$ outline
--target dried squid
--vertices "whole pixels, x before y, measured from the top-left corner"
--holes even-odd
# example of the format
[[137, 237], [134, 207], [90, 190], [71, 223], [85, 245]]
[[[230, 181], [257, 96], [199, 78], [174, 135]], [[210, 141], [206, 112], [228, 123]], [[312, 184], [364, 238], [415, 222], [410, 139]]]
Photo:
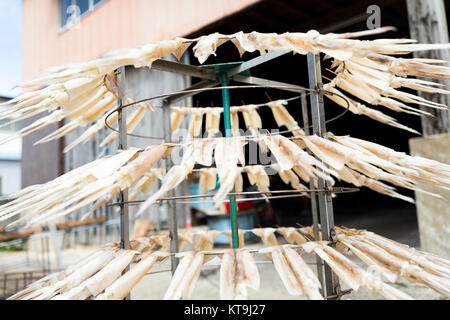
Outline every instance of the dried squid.
[[222, 261], [220, 271], [220, 299], [229, 300], [240, 300], [248, 298], [247, 287], [258, 290], [260, 285], [260, 279], [258, 270], [252, 254], [247, 249], [227, 249], [222, 256]]
[[412, 298], [406, 294], [383, 282], [378, 278], [373, 275], [366, 272], [350, 260], [340, 253], [326, 244], [314, 242], [308, 242], [302, 245], [302, 247], [305, 251], [310, 252], [314, 251], [321, 259], [323, 259], [338, 276], [343, 281], [353, 290], [357, 290], [362, 287], [369, 291], [381, 295], [384, 299], [405, 300], [411, 300]]
[[319, 281], [316, 276], [296, 251], [288, 246], [273, 246], [259, 251], [262, 252], [266, 252], [270, 253], [275, 267], [281, 279], [289, 294], [294, 295], [298, 295], [305, 294], [308, 299], [315, 300], [324, 300], [319, 290], [321, 286]]
[[[153, 61], [173, 53], [178, 59], [193, 42], [197, 42], [193, 48], [194, 54], [202, 64], [211, 55], [215, 55], [218, 47], [227, 41], [231, 41], [240, 53], [257, 51], [262, 54], [274, 51], [285, 50], [304, 55], [308, 53], [318, 54], [323, 53], [334, 59], [333, 64], [337, 75], [333, 84], [341, 87], [369, 103], [380, 104], [397, 111], [406, 111], [417, 112], [407, 107], [403, 102], [419, 103], [434, 107], [443, 107], [422, 99], [415, 95], [402, 92], [394, 88], [405, 87], [427, 92], [449, 93], [428, 82], [416, 81], [411, 78], [399, 79], [414, 76], [436, 79], [449, 79], [450, 70], [445, 61], [430, 59], [408, 59], [395, 57], [391, 55], [405, 55], [415, 51], [448, 49], [450, 44], [418, 44], [412, 39], [391, 39], [359, 40], [354, 38], [375, 35], [392, 30], [392, 26], [365, 31], [339, 34], [335, 33], [321, 34], [314, 29], [304, 33], [261, 33], [257, 32], [245, 33], [241, 31], [230, 35], [216, 33], [193, 39], [178, 38], [144, 45], [140, 47], [124, 49], [109, 52], [92, 61], [49, 68], [41, 77], [22, 83], [23, 87], [48, 86], [33, 92], [27, 92], [7, 102], [11, 106], [0, 114], [0, 119], [11, 118], [13, 122], [25, 119], [46, 111], [52, 113], [36, 121], [18, 134], [7, 138], [3, 143], [10, 139], [43, 129], [49, 124], [68, 118], [72, 120], [66, 126], [42, 140], [42, 142], [65, 135], [76, 127], [85, 125], [100, 120], [102, 115], [94, 105], [98, 98], [115, 100], [111, 93], [112, 72], [118, 68], [127, 65], [132, 65], [137, 68], [152, 66]], [[406, 129], [412, 130], [397, 123], [394, 119], [374, 110], [352, 103], [351, 112], [363, 113], [377, 120]], [[278, 123], [283, 123], [298, 136], [302, 133], [285, 111], [282, 106], [272, 108]], [[195, 137], [201, 125], [200, 115], [196, 115], [191, 121], [190, 132]], [[257, 123], [250, 124], [244, 110], [246, 125], [253, 131], [258, 127]], [[181, 114], [176, 111], [173, 128], [177, 128]], [[83, 119], [79, 117], [86, 112], [91, 114]], [[303, 142], [297, 139], [296, 143]]]

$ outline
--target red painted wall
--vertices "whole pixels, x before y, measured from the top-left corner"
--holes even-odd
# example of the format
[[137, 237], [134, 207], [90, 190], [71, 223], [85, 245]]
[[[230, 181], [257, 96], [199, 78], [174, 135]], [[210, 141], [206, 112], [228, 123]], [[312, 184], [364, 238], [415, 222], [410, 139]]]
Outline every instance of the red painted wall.
[[29, 80], [39, 75], [39, 71], [52, 66], [93, 59], [107, 51], [115, 49], [138, 46], [148, 43], [187, 35], [210, 23], [240, 10], [249, 5], [256, 3], [259, 0], [107, 0], [91, 13], [81, 19], [79, 24], [64, 32], [59, 32], [58, 0], [23, 0], [23, 80]]
[[[138, 46], [148, 43], [187, 35], [210, 23], [222, 18], [257, 2], [259, 0], [107, 0], [80, 20], [80, 23], [61, 33], [59, 25], [59, 0], [23, 0], [23, 72], [22, 76], [24, 81], [30, 80], [38, 76], [42, 70], [54, 66], [86, 61], [96, 58], [103, 53], [115, 49]], [[47, 182], [63, 173], [64, 167], [62, 153], [63, 146], [61, 141], [54, 141], [34, 147], [33, 143], [43, 136], [42, 132], [28, 136], [23, 139], [22, 168], [22, 187], [34, 184]], [[54, 131], [57, 126], [51, 126]]]

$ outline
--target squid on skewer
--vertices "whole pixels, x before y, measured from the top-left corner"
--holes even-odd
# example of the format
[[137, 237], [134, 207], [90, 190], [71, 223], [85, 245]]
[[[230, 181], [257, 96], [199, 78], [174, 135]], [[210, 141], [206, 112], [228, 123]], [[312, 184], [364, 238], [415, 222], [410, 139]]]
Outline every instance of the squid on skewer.
[[259, 191], [266, 193], [270, 192], [269, 188], [270, 184], [270, 181], [268, 176], [264, 168], [264, 166], [258, 165], [249, 165], [251, 166], [247, 166], [242, 170], [247, 173], [248, 179], [251, 185], [255, 185], [257, 186]]
[[193, 49], [195, 57], [199, 60], [200, 64], [203, 64], [211, 54], [216, 55], [216, 51], [218, 47], [233, 37], [231, 36], [227, 36], [220, 34], [216, 32], [207, 36], [201, 36], [198, 40], [196, 44]]
[[182, 231], [178, 234], [178, 247], [181, 252], [183, 248], [186, 243], [193, 244], [194, 236], [195, 235], [186, 230]]
[[434, 259], [429, 259], [426, 254], [419, 253], [415, 250], [407, 246], [364, 230], [359, 230], [342, 228], [338, 228], [339, 231], [338, 240], [350, 249], [354, 253], [373, 268], [377, 270], [381, 270], [380, 273], [385, 274], [390, 272], [395, 274], [394, 280], [398, 276], [402, 277], [411, 282], [419, 282], [429, 287], [439, 293], [448, 296], [450, 292], [450, 271], [447, 266], [435, 262]]
[[288, 243], [302, 245], [302, 244], [307, 242], [306, 238], [293, 227], [280, 227], [275, 230], [279, 233], [285, 238]]
[[216, 168], [202, 168], [200, 172], [200, 178], [199, 180], [200, 190], [202, 194], [206, 194], [208, 190], [212, 190], [216, 188], [216, 180], [217, 172]]
[[242, 171], [242, 167], [238, 167], [237, 164], [239, 162], [243, 165], [245, 165], [244, 146], [246, 142], [237, 137], [232, 138], [219, 138], [215, 148], [215, 160], [220, 183], [221, 185], [219, 189], [213, 198], [216, 203], [216, 208], [225, 199], [227, 194], [235, 185], [236, 180]]
[[230, 113], [231, 131], [231, 135], [234, 136], [240, 136], [239, 123], [238, 113], [237, 110], [232, 110], [231, 108]]
[[187, 299], [191, 296], [202, 267], [204, 262], [204, 254], [201, 252], [188, 251], [190, 252], [181, 253], [177, 255], [182, 257], [182, 258], [173, 276], [169, 286], [163, 299], [166, 300], [172, 300]]
[[[239, 229], [238, 231], [239, 239], [238, 248], [243, 248], [245, 244], [245, 235], [247, 231], [248, 230]], [[228, 238], [229, 240], [230, 245], [233, 241], [232, 235], [232, 231], [231, 230], [227, 230], [223, 232]]]
[[278, 242], [274, 233], [277, 230], [274, 228], [255, 228], [251, 230], [254, 234], [261, 238], [262, 242], [267, 246], [277, 246]]
[[350, 260], [336, 250], [323, 243], [313, 242], [308, 242], [302, 245], [302, 247], [306, 252], [314, 252], [329, 265], [332, 270], [337, 274], [340, 279], [346, 283], [349, 287], [355, 291], [362, 287], [371, 292], [379, 295], [386, 299], [403, 300], [411, 300], [412, 298], [408, 295], [383, 282], [378, 278], [373, 275], [366, 272]]
[[214, 244], [214, 242], [217, 237], [220, 233], [220, 231], [214, 230], [201, 230], [197, 232], [196, 231], [195, 236], [193, 241], [194, 243], [194, 247], [196, 251], [207, 251], [212, 249]]
[[[389, 96], [389, 94], [400, 95], [404, 93], [394, 91], [395, 88], [405, 87], [419, 91], [443, 94], [450, 94], [448, 90], [436, 88], [443, 85], [438, 83], [412, 78], [407, 78], [395, 76], [394, 74], [382, 72], [375, 67], [367, 67], [362, 60], [368, 58], [354, 58], [346, 61], [345, 65], [339, 66], [349, 71], [354, 75], [363, 79], [370, 86], [376, 89], [378, 86], [379, 93], [385, 96]], [[401, 111], [406, 112], [417, 111], [415, 112], [423, 113], [424, 112], [404, 104], [400, 104]], [[409, 94], [405, 95], [411, 99], [416, 99], [423, 102], [425, 101]], [[430, 103], [435, 107], [439, 108], [439, 106], [434, 103]], [[387, 90], [386, 95], [382, 90]]]
[[152, 252], [154, 253], [149, 253], [144, 257], [134, 266], [122, 276], [116, 280], [111, 285], [106, 288], [104, 292], [96, 297], [96, 300], [121, 300], [125, 298], [136, 284], [137, 284], [162, 256], [164, 259], [164, 253], [160, 253]]
[[192, 139], [191, 143], [193, 150], [191, 158], [197, 163], [204, 166], [211, 166], [213, 162], [213, 153], [215, 149], [218, 142], [216, 139], [210, 138], [203, 139]]
[[[335, 183], [333, 177], [344, 180], [357, 186], [367, 186], [379, 192], [408, 201], [414, 201], [396, 192], [394, 188], [380, 181], [421, 192], [431, 194], [418, 187], [419, 183], [446, 188], [450, 188], [450, 166], [436, 161], [414, 156], [410, 156], [370, 142], [345, 136], [336, 136], [330, 133], [324, 138], [314, 135], [308, 136], [302, 135], [293, 137], [292, 140], [299, 139], [303, 141], [313, 155], [309, 154], [288, 138], [280, 135], [264, 135], [252, 138], [270, 149], [277, 161], [276, 167], [282, 178], [300, 191], [304, 190], [298, 179], [317, 181], [320, 177], [331, 184]], [[149, 171], [154, 164], [171, 152], [172, 145], [151, 146], [142, 152], [135, 150], [123, 151], [120, 155], [104, 157], [40, 186], [29, 187], [13, 196], [18, 198], [0, 207], [0, 222], [17, 215], [22, 215], [8, 227], [25, 222], [30, 225], [44, 223], [63, 216], [92, 203], [97, 205], [110, 199], [121, 190], [132, 186]], [[149, 198], [140, 208], [140, 213], [160, 198], [168, 191], [176, 187], [193, 168], [196, 163], [208, 166], [212, 165], [214, 153], [218, 176], [221, 187], [213, 198], [218, 206], [233, 187], [241, 188], [240, 174], [245, 168], [244, 146], [248, 139], [242, 137], [224, 138], [193, 139], [183, 145], [186, 151], [181, 164], [174, 167], [165, 176], [163, 188]]]
[[401, 152], [397, 152], [392, 149], [367, 141], [346, 136], [337, 136], [329, 134], [330, 138], [361, 153], [364, 153], [371, 157], [371, 162], [376, 156], [380, 164], [384, 169], [397, 175], [403, 175], [412, 180], [436, 186], [444, 187], [450, 184], [449, 173], [450, 175], [450, 165], [449, 165], [432, 160], [417, 156], [411, 156]]
[[321, 287], [320, 283], [316, 276], [296, 251], [288, 246], [281, 246], [277, 245], [260, 250], [260, 252], [269, 253], [276, 269], [281, 279], [289, 294], [296, 296], [299, 295], [305, 294], [308, 299], [313, 300], [324, 300], [319, 290]]
[[135, 200], [138, 195], [142, 192], [145, 194], [149, 194], [157, 180], [157, 179], [162, 180], [164, 175], [165, 169], [161, 168], [153, 168], [140, 179], [139, 180], [135, 185], [132, 191], [129, 195], [129, 201], [131, 201]]
[[206, 112], [203, 108], [192, 108], [190, 111], [191, 114], [189, 123], [188, 127], [188, 131], [189, 137], [196, 137], [200, 135], [201, 133], [203, 121], [203, 117]]
[[410, 59], [400, 58], [395, 58], [387, 55], [371, 53], [363, 60], [358, 60], [359, 64], [368, 66], [401, 77], [414, 76], [426, 78], [445, 80], [449, 80], [450, 67], [442, 66], [442, 64], [448, 64], [448, 61], [432, 59], [426, 59], [414, 58]]
[[35, 282], [30, 285], [26, 288], [9, 297], [8, 300], [28, 299], [34, 296], [39, 295], [41, 291], [38, 291], [46, 287], [53, 286], [56, 282], [60, 281], [71, 274], [85, 264], [100, 255], [106, 250], [104, 249], [111, 246], [106, 245], [101, 248], [94, 251], [88, 255], [84, 257], [79, 261], [75, 264], [71, 265], [64, 270], [59, 272], [50, 274]]
[[437, 292], [446, 296], [450, 296], [450, 279], [446, 277], [441, 277], [427, 272], [421, 268], [391, 254], [379, 247], [366, 241], [360, 237], [353, 237], [340, 240], [344, 245], [347, 243], [363, 252], [374, 260], [377, 264], [381, 264], [384, 267], [394, 272], [399, 276], [403, 277], [411, 282], [419, 282], [429, 287]]
[[[20, 293], [10, 297], [9, 299], [37, 299], [41, 300], [45, 299], [62, 300], [84, 300], [90, 297], [96, 297], [102, 299], [123, 299], [150, 268], [154, 263], [153, 258], [148, 258], [148, 256], [167, 257], [167, 254], [163, 252], [154, 252], [148, 251], [157, 246], [161, 245], [162, 250], [166, 247], [161, 235], [145, 238], [140, 238], [130, 242], [130, 250], [119, 249], [118, 243], [109, 244], [89, 255], [78, 263], [69, 267], [64, 271], [50, 277], [46, 277], [34, 283]], [[121, 277], [122, 271], [131, 263], [137, 259], [138, 264]]]
[[58, 67], [54, 67], [48, 70], [42, 77], [26, 82], [21, 86], [27, 87], [41, 85], [47, 85], [80, 77], [90, 77], [103, 76], [122, 66], [129, 65], [133, 65], [137, 68], [144, 67], [151, 67], [151, 63], [156, 60], [172, 53], [179, 58], [191, 43], [182, 38], [178, 38], [173, 40], [164, 40], [157, 43], [145, 45], [137, 48], [123, 49], [106, 53], [100, 58], [85, 63], [81, 63]]
[[119, 278], [122, 272], [134, 259], [138, 252], [130, 250], [119, 250], [114, 259], [107, 264], [106, 266], [93, 276], [84, 281], [79, 285], [64, 293], [56, 296], [52, 299], [65, 300], [84, 300], [92, 296], [97, 296], [109, 286], [118, 278]]
[[[85, 143], [101, 130], [106, 127], [105, 126], [106, 119], [110, 111], [106, 113], [101, 117], [92, 125], [77, 138], [63, 149], [64, 154], [65, 153], [72, 149], [81, 143]], [[118, 112], [114, 113], [108, 118], [107, 123], [112, 128], [116, 122], [117, 124], [118, 118]]]
[[295, 189], [303, 191], [303, 190], [307, 190], [306, 186], [300, 183], [299, 178], [294, 172], [292, 169], [289, 169], [282, 171], [280, 167], [277, 163], [271, 165], [271, 167], [277, 171], [281, 178], [284, 183], [289, 185], [289, 184]]
[[378, 235], [372, 232], [363, 231], [359, 234], [372, 243], [376, 245], [390, 253], [398, 257], [408, 261], [409, 263], [417, 265], [422, 268], [426, 271], [435, 275], [450, 278], [450, 271], [445, 267], [427, 258], [426, 256], [419, 253], [413, 248]]
[[[272, 111], [273, 115], [278, 127], [284, 126], [296, 136], [301, 136], [306, 134], [298, 125], [294, 118], [290, 115], [285, 106], [288, 102], [284, 100], [275, 100], [277, 101], [272, 101], [268, 103], [268, 105]], [[305, 146], [300, 139], [293, 141], [301, 147], [301, 148], [305, 148]]]
[[83, 110], [86, 112], [90, 109], [106, 101], [113, 100], [113, 105], [117, 99], [102, 85], [102, 79], [78, 78], [58, 85], [54, 85], [37, 91], [35, 97], [25, 94], [22, 100], [21, 95], [13, 101], [19, 102], [12, 107], [6, 108], [0, 115], [0, 119], [10, 118], [9, 124], [28, 118], [46, 111], [51, 113], [43, 118], [37, 119], [31, 124], [12, 135], [3, 139], [0, 143], [5, 143], [19, 137], [22, 137], [42, 129], [67, 117], [75, 120]]
[[325, 96], [340, 106], [346, 108], [348, 107], [349, 111], [353, 113], [358, 115], [362, 114], [367, 116], [377, 121], [415, 133], [418, 131], [398, 123], [396, 119], [385, 114], [377, 110], [369, 108], [359, 103], [352, 99], [347, 97], [340, 91], [333, 87], [331, 83], [328, 83], [323, 86], [327, 93], [325, 93]]
[[229, 300], [240, 300], [248, 298], [247, 287], [258, 290], [260, 286], [260, 279], [258, 270], [252, 254], [247, 249], [228, 249], [223, 253], [220, 271], [220, 299]]
[[180, 126], [185, 116], [189, 111], [192, 108], [184, 107], [171, 107], [171, 127], [172, 133], [176, 132]]
[[252, 105], [248, 105], [244, 108], [240, 108], [244, 119], [245, 126], [250, 130], [252, 135], [257, 135], [260, 128], [261, 129], [262, 127], [262, 122], [260, 117], [256, 109], [257, 109], [256, 106]]
[[77, 286], [82, 282], [87, 279], [100, 270], [106, 265], [114, 258], [114, 254], [119, 248], [114, 247], [112, 248], [108, 248], [102, 252], [102, 253], [78, 268], [72, 273], [66, 277], [52, 285], [48, 287], [43, 288], [40, 292], [38, 290], [35, 294], [32, 299], [37, 300], [46, 300], [50, 299], [56, 295], [63, 293]]
[[[337, 137], [331, 134], [329, 135], [333, 140], [326, 139], [316, 136], [312, 136], [302, 137], [309, 149], [322, 160], [336, 170], [338, 175], [347, 181], [351, 180], [353, 171], [360, 172], [373, 180], [363, 180], [362, 183], [368, 183], [372, 188], [380, 190], [384, 189], [384, 193], [402, 198], [400, 195], [393, 193], [383, 186], [374, 182], [375, 180], [383, 180], [402, 187], [433, 195], [439, 198], [439, 196], [425, 191], [417, 187], [417, 182], [423, 182], [434, 185], [439, 185], [445, 188], [448, 183], [448, 165], [439, 164], [442, 174], [438, 175], [429, 168], [425, 169], [417, 166], [420, 162], [420, 157], [410, 161], [409, 165], [405, 167], [404, 163], [392, 161], [388, 158], [379, 157], [375, 154], [361, 151], [361, 145], [358, 147], [352, 147], [349, 142], [345, 145], [339, 141], [346, 141], [354, 142], [344, 137]], [[402, 160], [414, 158], [414, 157], [403, 155]], [[368, 144], [374, 148], [378, 148], [376, 144]], [[354, 170], [350, 172], [345, 166]], [[408, 200], [404, 196], [403, 200]]]
[[211, 107], [213, 108], [206, 108], [206, 115], [205, 126], [206, 136], [209, 137], [213, 136], [213, 137], [220, 133], [219, 129], [220, 125], [220, 121], [221, 113], [223, 112], [223, 108], [215, 108]]
[[263, 140], [275, 157], [279, 165], [280, 171], [288, 170], [297, 167], [297, 171], [301, 170], [310, 177], [314, 179], [318, 177], [325, 179], [331, 184], [334, 184], [334, 181], [329, 174], [338, 175], [333, 171], [328, 168], [315, 158], [309, 154], [296, 144], [287, 138], [280, 135], [275, 136], [265, 136]]

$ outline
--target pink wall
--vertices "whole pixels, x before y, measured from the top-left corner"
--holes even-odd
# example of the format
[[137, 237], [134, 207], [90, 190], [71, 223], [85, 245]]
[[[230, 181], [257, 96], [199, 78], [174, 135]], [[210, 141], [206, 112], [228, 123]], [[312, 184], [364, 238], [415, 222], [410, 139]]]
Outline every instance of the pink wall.
[[137, 46], [147, 43], [186, 35], [212, 22], [242, 9], [247, 6], [257, 2], [259, 0], [108, 0], [82, 19], [79, 25], [73, 27], [65, 32], [59, 33], [58, 0], [23, 0], [23, 81], [37, 77], [42, 70], [52, 66], [85, 61], [92, 59], [109, 50]]
[[[58, 0], [23, 0], [23, 81], [30, 80], [38, 76], [43, 69], [54, 66], [86, 61], [96, 58], [104, 52], [115, 49], [138, 46], [144, 44], [186, 35], [212, 22], [242, 9], [259, 0], [107, 0], [91, 13], [81, 19], [80, 24], [59, 34], [59, 15]], [[38, 146], [33, 146], [34, 142], [44, 135], [55, 129], [62, 124], [56, 124], [42, 132], [38, 132], [23, 138], [22, 167], [22, 187], [46, 182], [62, 174], [64, 169], [62, 150], [63, 140], [57, 140]], [[23, 125], [31, 123], [35, 118], [24, 121]]]

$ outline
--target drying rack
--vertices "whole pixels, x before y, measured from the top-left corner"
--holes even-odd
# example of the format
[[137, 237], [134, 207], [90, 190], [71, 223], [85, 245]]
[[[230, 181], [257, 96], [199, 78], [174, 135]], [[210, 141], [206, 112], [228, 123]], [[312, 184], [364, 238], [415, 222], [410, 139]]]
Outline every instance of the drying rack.
[[[151, 69], [175, 73], [200, 78], [199, 82], [179, 92], [157, 96], [132, 103], [133, 104], [162, 97], [164, 142], [171, 141], [171, 115], [170, 106], [175, 102], [189, 97], [199, 92], [205, 91], [217, 85], [222, 92], [225, 137], [231, 137], [230, 105], [229, 90], [235, 88], [228, 85], [230, 80], [258, 87], [269, 87], [299, 93], [300, 97], [304, 127], [306, 135], [311, 133], [324, 137], [327, 133], [324, 107], [320, 57], [311, 53], [307, 53], [307, 66], [309, 82], [309, 89], [300, 86], [251, 76], [248, 71], [253, 68], [283, 55], [291, 51], [277, 51], [262, 55], [245, 62], [197, 66], [159, 59], [152, 63]], [[340, 193], [328, 185], [324, 180], [319, 178], [317, 188], [310, 182], [311, 207], [314, 230], [314, 238], [319, 240], [319, 227], [324, 241], [330, 241], [332, 246], [337, 243], [336, 235], [334, 227], [334, 218], [332, 198], [332, 193]], [[126, 109], [127, 105], [124, 93], [125, 67], [120, 67], [115, 71], [117, 88], [118, 106], [114, 112], [118, 112], [118, 149], [127, 150], [127, 135], [133, 135], [127, 132], [126, 123]], [[341, 291], [338, 278], [332, 271], [317, 255], [316, 260], [318, 276], [322, 286], [322, 295], [328, 299], [338, 299], [349, 291]], [[129, 215], [128, 188], [119, 193], [117, 206], [120, 206], [120, 246], [124, 249], [129, 249]], [[166, 198], [168, 209], [168, 225], [170, 237], [170, 253], [178, 253], [178, 232], [176, 210], [172, 200], [177, 199], [174, 195], [174, 190], [170, 190]], [[239, 239], [237, 217], [236, 194], [234, 188], [229, 194], [232, 241], [233, 248], [238, 248]], [[171, 254], [171, 271], [174, 272], [178, 263], [178, 258]], [[167, 173], [173, 164], [168, 156], [165, 162]], [[310, 102], [311, 124], [309, 119], [307, 101], [307, 90], [309, 94]], [[106, 117], [105, 122], [107, 127], [113, 129], [108, 126]]]

